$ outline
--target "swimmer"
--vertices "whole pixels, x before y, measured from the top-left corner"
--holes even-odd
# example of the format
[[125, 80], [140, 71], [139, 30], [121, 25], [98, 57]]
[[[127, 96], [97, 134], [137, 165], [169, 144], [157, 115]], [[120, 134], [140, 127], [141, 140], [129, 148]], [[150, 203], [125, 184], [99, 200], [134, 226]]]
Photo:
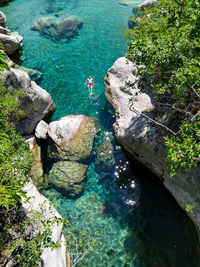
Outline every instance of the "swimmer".
[[87, 86], [91, 96], [92, 94], [93, 86], [95, 82], [94, 83], [94, 79], [90, 76], [86, 79], [85, 85], [86, 85], [88, 81], [88, 85]]

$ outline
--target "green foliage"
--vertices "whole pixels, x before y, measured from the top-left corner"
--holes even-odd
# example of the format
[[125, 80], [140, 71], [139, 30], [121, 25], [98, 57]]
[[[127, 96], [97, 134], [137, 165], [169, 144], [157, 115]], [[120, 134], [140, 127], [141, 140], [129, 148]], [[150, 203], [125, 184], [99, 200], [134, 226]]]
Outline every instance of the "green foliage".
[[59, 224], [64, 221], [60, 218], [54, 217], [50, 219], [46, 219], [41, 213], [42, 212], [32, 211], [30, 216], [24, 220], [21, 224], [16, 226], [19, 230], [17, 234], [17, 240], [12, 243], [11, 253], [12, 252], [16, 262], [19, 266], [24, 267], [33, 267], [37, 266], [40, 257], [45, 248], [51, 248], [52, 250], [61, 246], [60, 242], [54, 242], [52, 239], [52, 227]]
[[3, 51], [2, 47], [0, 45], [0, 72], [2, 72], [4, 70], [9, 70], [9, 67], [6, 60], [6, 55]]
[[176, 175], [175, 174], [179, 171], [185, 169], [186, 166], [190, 168], [193, 167], [197, 167], [198, 161], [199, 158], [200, 160], [200, 121], [198, 121], [194, 124], [190, 123], [184, 123], [181, 127], [179, 136], [170, 138], [169, 137], [165, 137], [165, 142], [167, 146], [167, 151], [168, 153], [167, 158], [167, 162], [170, 176]]
[[144, 82], [150, 82], [154, 95], [158, 97], [164, 95], [170, 98], [170, 104], [175, 105], [186, 113], [191, 115], [184, 122], [180, 130], [180, 134], [171, 138], [167, 136], [165, 139], [168, 151], [167, 164], [169, 168], [170, 177], [182, 169], [189, 167], [196, 167], [200, 157], [199, 123], [197, 119], [193, 119], [200, 109], [200, 9], [200, 0], [161, 0], [151, 8], [144, 10], [141, 17], [141, 12], [138, 13], [137, 17], [134, 21], [139, 22], [134, 24], [134, 28], [128, 30], [127, 34], [130, 38], [130, 42], [127, 57], [137, 64], [141, 66], [139, 73], [139, 85], [142, 91], [144, 87]]
[[186, 204], [186, 208], [185, 208], [187, 212], [192, 213], [194, 213], [195, 206], [190, 204]]
[[8, 210], [11, 205], [16, 207], [17, 203], [21, 201], [21, 196], [25, 197], [24, 193], [21, 189], [25, 181], [27, 180], [29, 172], [32, 159], [32, 156], [28, 146], [20, 135], [15, 133], [15, 126], [16, 120], [23, 114], [19, 109], [20, 101], [18, 100], [22, 95], [21, 91], [16, 92], [8, 91], [0, 82], [0, 207], [5, 208]]

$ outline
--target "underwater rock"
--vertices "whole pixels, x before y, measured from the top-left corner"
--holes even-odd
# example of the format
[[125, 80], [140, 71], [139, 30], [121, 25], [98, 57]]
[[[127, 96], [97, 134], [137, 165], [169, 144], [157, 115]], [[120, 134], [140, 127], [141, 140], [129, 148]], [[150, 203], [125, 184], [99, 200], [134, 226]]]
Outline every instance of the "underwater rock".
[[37, 125], [35, 131], [35, 136], [40, 139], [47, 139], [48, 137], [48, 125], [45, 121], [41, 120]]
[[105, 167], [109, 168], [113, 165], [115, 164], [115, 160], [113, 154], [113, 147], [110, 141], [106, 140], [105, 140], [98, 146], [96, 152], [97, 150], [97, 155], [96, 164], [101, 166], [101, 167], [105, 169]]
[[14, 62], [12, 68], [13, 66], [13, 68], [21, 70], [25, 72], [30, 76], [31, 80], [38, 81], [41, 79], [43, 74], [41, 74], [43, 73], [35, 69], [29, 68], [22, 66], [19, 65], [15, 63]]
[[18, 33], [14, 32], [15, 33], [10, 33], [9, 35], [0, 33], [0, 44], [3, 48], [4, 52], [9, 55], [11, 55], [18, 51], [22, 46], [22, 42], [23, 38]]
[[[117, 141], [124, 149], [130, 155], [135, 159], [147, 167], [160, 178], [165, 186], [184, 210], [187, 204], [189, 203], [195, 207], [194, 212], [188, 214], [196, 225], [200, 232], [200, 196], [198, 188], [200, 188], [200, 168], [185, 170], [187, 171], [182, 171], [171, 179], [168, 174], [168, 170], [166, 164], [166, 149], [163, 143], [163, 132], [155, 127], [148, 119], [142, 116], [142, 112], [153, 110], [153, 99], [146, 87], [146, 93], [140, 93], [136, 83], [137, 79], [137, 66], [124, 57], [118, 59], [108, 71], [108, 75], [105, 79], [106, 95], [107, 98], [115, 108], [116, 121], [113, 125]], [[156, 112], [148, 112], [148, 116], [154, 117]], [[166, 113], [162, 120], [162, 124], [166, 124]], [[127, 86], [131, 82], [133, 86]]]
[[55, 163], [52, 168], [50, 172], [48, 177], [48, 181], [62, 191], [66, 192], [69, 196], [74, 197], [75, 197], [82, 193], [84, 189], [86, 175], [85, 177], [86, 170], [87, 172], [88, 165], [82, 164], [76, 162], [64, 161], [60, 161], [56, 163]]
[[56, 16], [46, 16], [48, 17], [43, 17], [38, 19], [37, 21], [32, 24], [31, 29], [39, 32], [40, 34], [45, 35], [55, 40], [65, 39], [68, 40], [72, 38], [76, 35], [77, 35], [79, 30], [82, 26], [83, 22], [79, 19], [73, 16], [69, 16], [65, 18], [61, 18]]
[[0, 12], [0, 24], [2, 27], [6, 27], [6, 16], [1, 10]]
[[129, 1], [125, 2], [118, 2], [119, 5], [126, 6], [128, 6], [133, 3], [131, 2], [127, 2]]
[[94, 121], [90, 118], [86, 116], [82, 115], [70, 115], [63, 117], [58, 121], [51, 122], [49, 125], [48, 132], [49, 137], [53, 140], [52, 144], [50, 144], [49, 149], [51, 155], [56, 158], [75, 161], [89, 157], [92, 150], [93, 142], [96, 131]]
[[21, 105], [20, 107], [24, 113], [23, 118], [19, 122], [16, 127], [17, 131], [24, 135], [27, 134], [31, 134], [34, 130], [38, 122], [44, 118], [47, 114], [51, 112], [55, 109], [55, 105], [49, 93], [45, 90], [38, 86], [35, 82], [31, 81], [27, 73], [23, 71], [11, 68], [10, 71], [4, 71], [1, 75], [2, 80], [4, 85], [6, 86], [8, 90], [17, 90], [21, 89], [24, 91], [24, 95], [21, 101]]

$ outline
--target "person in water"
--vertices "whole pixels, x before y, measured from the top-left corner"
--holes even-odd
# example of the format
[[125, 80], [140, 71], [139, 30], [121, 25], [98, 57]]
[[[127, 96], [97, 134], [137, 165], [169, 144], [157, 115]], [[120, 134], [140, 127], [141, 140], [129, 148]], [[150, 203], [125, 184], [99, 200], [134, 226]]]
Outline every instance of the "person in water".
[[89, 83], [88, 84], [87, 86], [91, 96], [92, 94], [93, 86], [95, 82], [94, 83], [94, 79], [90, 76], [89, 76], [86, 81], [85, 84]]

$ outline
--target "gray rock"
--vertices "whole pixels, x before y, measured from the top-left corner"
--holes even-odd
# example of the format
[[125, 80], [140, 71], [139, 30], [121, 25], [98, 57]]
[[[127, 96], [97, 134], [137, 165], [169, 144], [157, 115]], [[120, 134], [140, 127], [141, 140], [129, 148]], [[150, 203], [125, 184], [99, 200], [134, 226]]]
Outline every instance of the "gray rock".
[[17, 33], [12, 33], [9, 35], [4, 34], [0, 33], [0, 45], [2, 45], [3, 49], [6, 54], [11, 55], [18, 51], [22, 46], [22, 42], [23, 38]]
[[[166, 165], [166, 149], [162, 141], [163, 137], [151, 122], [140, 114], [138, 114], [131, 110], [131, 106], [129, 102], [131, 96], [133, 99], [132, 107], [141, 112], [153, 109], [151, 98], [146, 94], [134, 94], [139, 91], [136, 84], [133, 88], [127, 88], [124, 92], [120, 89], [127, 86], [124, 84], [129, 80], [133, 81], [137, 79], [132, 73], [136, 67], [132, 62], [128, 61], [124, 58], [119, 58], [114, 64], [108, 72], [108, 75], [106, 79], [106, 95], [108, 99], [114, 106], [116, 113], [116, 121], [114, 124], [114, 128], [117, 141], [133, 158], [139, 161], [146, 166], [158, 176], [162, 179], [164, 185], [174, 197], [183, 209], [185, 210], [186, 204], [190, 204], [195, 206], [194, 213], [189, 214], [199, 231], [200, 229], [200, 196], [199, 192], [200, 184], [200, 168], [187, 170], [185, 172], [181, 172], [172, 178], [169, 177]], [[153, 116], [153, 113], [148, 113], [148, 116]]]
[[[25, 191], [28, 198], [28, 202], [27, 199], [22, 199], [22, 206], [26, 213], [28, 217], [32, 217], [32, 211], [36, 211], [40, 213], [45, 219], [53, 219], [54, 217], [61, 218], [60, 214], [59, 214], [53, 206], [43, 195], [38, 192], [37, 188], [33, 185], [32, 181], [31, 181], [25, 186], [24, 191]], [[41, 266], [48, 267], [71, 267], [66, 265], [66, 242], [64, 236], [62, 232], [63, 225], [62, 224], [58, 225], [56, 223], [51, 227], [52, 233], [52, 240], [55, 242], [60, 242], [61, 247], [51, 250], [51, 248], [45, 248], [41, 256]], [[35, 229], [40, 225], [40, 221], [38, 219], [37, 225], [32, 225], [33, 229]], [[41, 207], [42, 204], [42, 209]]]
[[73, 16], [69, 16], [65, 18], [61, 19], [59, 16], [58, 18], [54, 16], [47, 16], [49, 17], [44, 17], [40, 18], [35, 22], [32, 25], [31, 29], [39, 32], [40, 34], [45, 35], [53, 39], [54, 40], [58, 40], [63, 39], [68, 40], [77, 35], [79, 30], [82, 26], [83, 22], [79, 19]]
[[9, 30], [6, 28], [2, 26], [0, 26], [0, 33], [8, 35], [9, 33], [10, 35], [10, 30]]
[[41, 120], [37, 125], [35, 131], [35, 136], [38, 138], [43, 139], [47, 139], [48, 137], [48, 125], [45, 121]]
[[137, 6], [137, 7], [142, 9], [143, 11], [143, 9], [151, 7], [152, 5], [159, 1], [160, 0], [147, 0], [142, 3], [138, 5]]
[[3, 83], [7, 88], [9, 90], [16, 90], [21, 89], [24, 91], [24, 95], [21, 101], [21, 108], [24, 113], [23, 117], [20, 121], [16, 128], [19, 133], [24, 134], [31, 134], [34, 130], [38, 122], [44, 118], [47, 114], [55, 109], [55, 105], [51, 97], [47, 91], [38, 86], [35, 82], [31, 81], [27, 73], [20, 70], [15, 69], [11, 68], [9, 72], [8, 71], [4, 71], [1, 76]]
[[6, 17], [4, 13], [0, 11], [0, 26], [4, 27], [5, 29], [6, 25]]
[[51, 138], [54, 143], [50, 147], [50, 149], [52, 156], [60, 159], [75, 160], [86, 159], [90, 154], [92, 150], [93, 142], [96, 131], [94, 121], [90, 118], [83, 115], [69, 115], [62, 118], [59, 121], [55, 121], [49, 124], [48, 133], [49, 137]]
[[85, 183], [85, 174], [87, 170], [88, 166], [86, 165], [75, 162], [65, 161], [59, 161], [53, 165], [53, 167], [50, 172], [48, 179], [48, 181], [54, 185], [58, 188], [65, 191], [69, 196], [74, 197], [75, 197], [83, 192], [84, 187]]

